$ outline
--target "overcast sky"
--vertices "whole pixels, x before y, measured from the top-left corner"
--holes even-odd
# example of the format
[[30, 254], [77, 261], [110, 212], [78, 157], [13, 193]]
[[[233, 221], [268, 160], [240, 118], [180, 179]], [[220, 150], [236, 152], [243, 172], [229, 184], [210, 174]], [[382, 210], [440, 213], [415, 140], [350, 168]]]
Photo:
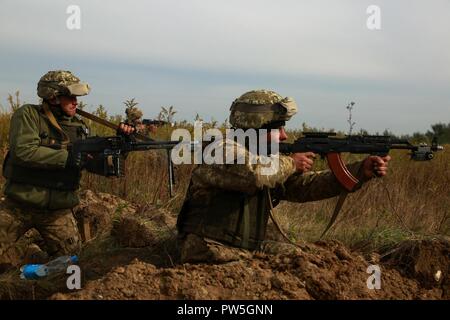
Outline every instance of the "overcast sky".
[[[93, 88], [91, 94], [81, 100], [92, 106], [103, 104], [111, 114], [123, 113], [123, 101], [135, 97], [147, 117], [155, 117], [162, 106], [174, 105], [178, 113], [175, 119], [193, 119], [197, 112], [206, 120], [213, 118], [222, 121], [227, 117], [230, 104], [236, 97], [249, 90], [263, 88], [275, 90], [284, 96], [292, 96], [299, 103], [300, 111], [290, 122], [289, 127], [300, 126], [304, 121], [313, 126], [348, 130], [346, 105], [351, 101], [356, 101], [354, 116], [356, 129], [365, 128], [372, 132], [388, 129], [396, 133], [409, 133], [427, 130], [432, 123], [450, 121], [450, 0], [412, 1], [319, 0], [313, 1], [285, 0], [191, 0], [67, 1], [41, 1], [0, 0], [0, 104], [6, 106], [7, 94], [19, 90], [24, 101], [32, 103], [37, 102], [36, 85], [39, 78], [49, 70], [63, 69], [70, 70]], [[81, 8], [81, 30], [70, 30], [66, 27], [67, 7], [73, 4]], [[369, 16], [365, 11], [370, 4], [381, 8], [381, 30], [369, 30], [365, 24]]]

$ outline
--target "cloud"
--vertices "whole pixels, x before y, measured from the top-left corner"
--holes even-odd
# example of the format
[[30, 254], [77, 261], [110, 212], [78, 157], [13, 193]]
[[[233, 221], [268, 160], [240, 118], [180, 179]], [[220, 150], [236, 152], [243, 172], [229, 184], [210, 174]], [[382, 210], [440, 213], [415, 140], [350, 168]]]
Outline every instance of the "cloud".
[[[309, 103], [305, 107], [324, 106], [329, 113], [333, 113], [331, 101], [336, 105], [346, 104], [348, 99], [358, 99], [365, 102], [365, 108], [372, 110], [378, 105], [386, 105], [393, 114], [397, 115], [420, 100], [433, 101], [436, 114], [448, 118], [448, 85], [450, 81], [450, 36], [450, 1], [437, 0], [430, 3], [418, 0], [376, 1], [381, 8], [382, 30], [372, 32], [366, 28], [366, 8], [373, 3], [367, 0], [339, 1], [325, 0], [311, 1], [227, 0], [151, 1], [137, 0], [126, 2], [115, 0], [106, 2], [97, 0], [65, 1], [20, 1], [4, 0], [1, 5], [0, 18], [0, 41], [5, 45], [0, 52], [0, 67], [9, 69], [1, 60], [13, 62], [12, 56], [35, 60], [38, 65], [48, 67], [47, 59], [34, 57], [58, 57], [68, 65], [77, 66], [97, 83], [98, 93], [107, 97], [108, 89], [128, 91], [145, 90], [151, 86], [154, 95], [172, 94], [171, 98], [182, 103], [191, 112], [210, 111], [217, 117], [226, 117], [226, 111], [215, 111], [197, 102], [201, 94], [216, 103], [215, 107], [223, 109], [236, 94], [256, 86], [276, 88]], [[66, 7], [72, 4], [80, 5], [82, 29], [77, 32], [66, 29]], [[311, 118], [324, 117], [317, 111], [312, 111]], [[93, 68], [83, 68], [83, 63], [102, 66]], [[6, 75], [0, 75], [0, 84], [7, 82]], [[147, 92], [141, 96], [156, 102]], [[160, 80], [155, 75], [143, 73], [155, 71]], [[106, 68], [118, 68], [113, 73]], [[331, 119], [325, 124], [333, 124]]]
[[82, 17], [82, 29], [78, 31], [67, 30], [65, 22], [68, 16], [65, 11], [71, 1], [45, 1], [29, 2], [26, 6], [8, 0], [2, 9], [2, 37], [15, 47], [46, 52], [111, 59], [149, 65], [162, 65], [183, 68], [197, 68], [207, 70], [230, 70], [252, 72], [261, 72], [275, 71], [281, 74], [297, 74], [339, 76], [357, 78], [381, 79], [385, 77], [397, 79], [400, 71], [409, 75], [425, 72], [424, 66], [436, 71], [439, 66], [425, 57], [447, 64], [444, 70], [448, 78], [449, 69], [444, 53], [450, 53], [450, 43], [444, 40], [449, 35], [450, 25], [447, 15], [450, 9], [450, 2], [437, 1], [435, 6], [416, 1], [381, 1], [382, 31], [371, 31], [366, 28], [366, 9], [371, 1], [317, 1], [313, 2], [253, 0], [208, 1], [202, 0], [178, 1], [134, 1], [127, 5], [122, 1], [79, 1]]

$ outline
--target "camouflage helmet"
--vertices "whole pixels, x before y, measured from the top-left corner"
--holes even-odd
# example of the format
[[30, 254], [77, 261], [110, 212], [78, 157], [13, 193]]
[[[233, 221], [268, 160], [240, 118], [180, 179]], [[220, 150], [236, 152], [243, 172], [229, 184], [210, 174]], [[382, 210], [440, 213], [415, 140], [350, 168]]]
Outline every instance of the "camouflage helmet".
[[82, 96], [86, 95], [90, 92], [90, 88], [88, 84], [80, 82], [79, 78], [75, 76], [69, 71], [58, 70], [56, 71], [50, 71], [43, 76], [41, 78], [38, 83], [37, 92], [38, 96], [44, 99], [49, 100], [61, 95], [72, 96]]
[[138, 121], [143, 115], [142, 111], [139, 108], [135, 107], [128, 107], [127, 109], [126, 107], [127, 122], [132, 123], [137, 123]]
[[252, 128], [257, 129], [265, 127], [280, 127], [294, 115], [297, 111], [297, 106], [294, 100], [288, 97], [283, 98], [280, 95], [273, 91], [267, 90], [254, 90], [245, 93], [235, 100], [230, 107], [230, 122], [233, 127], [238, 128], [247, 129]]

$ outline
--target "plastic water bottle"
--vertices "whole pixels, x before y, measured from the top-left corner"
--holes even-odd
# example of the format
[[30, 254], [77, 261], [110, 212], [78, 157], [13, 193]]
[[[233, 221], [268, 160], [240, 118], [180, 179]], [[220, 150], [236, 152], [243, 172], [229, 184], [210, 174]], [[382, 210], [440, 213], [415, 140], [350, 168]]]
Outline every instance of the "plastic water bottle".
[[72, 264], [78, 264], [78, 257], [74, 255], [75, 256], [70, 256], [61, 256], [45, 264], [29, 264], [25, 265], [20, 268], [21, 273], [20, 278], [23, 279], [38, 279], [50, 275], [66, 271], [68, 266]]

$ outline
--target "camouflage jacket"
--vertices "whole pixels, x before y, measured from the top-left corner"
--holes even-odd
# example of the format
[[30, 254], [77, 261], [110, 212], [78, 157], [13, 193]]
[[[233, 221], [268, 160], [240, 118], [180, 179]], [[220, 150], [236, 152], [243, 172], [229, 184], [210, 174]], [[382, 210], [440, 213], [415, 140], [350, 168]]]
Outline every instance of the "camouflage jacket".
[[[58, 147], [63, 139], [58, 131], [53, 127], [42, 109], [42, 105], [28, 105], [21, 106], [14, 114], [11, 120], [9, 139], [9, 152], [4, 164], [3, 173], [7, 179], [4, 190], [4, 194], [26, 205], [33, 207], [53, 210], [58, 209], [71, 208], [78, 204], [79, 200], [76, 191], [78, 189], [81, 173], [79, 169], [71, 168], [66, 168], [68, 153], [66, 149]], [[87, 130], [83, 122], [77, 118], [65, 116], [59, 108], [51, 108], [55, 118], [70, 140], [83, 139], [87, 134]]]
[[[243, 146], [229, 140], [222, 142], [225, 152], [234, 150], [235, 159], [241, 157], [245, 160], [243, 164], [224, 164], [200, 165], [193, 172], [186, 199], [178, 219], [177, 225], [180, 237], [187, 233], [192, 233], [238, 247], [249, 249], [257, 249], [264, 239], [266, 226], [269, 215], [269, 193], [274, 207], [281, 200], [296, 202], [304, 202], [325, 199], [339, 195], [343, 189], [330, 170], [310, 172], [303, 174], [297, 172], [292, 158], [284, 155], [272, 155], [273, 159], [278, 160], [278, 169], [269, 174], [262, 172], [269, 167], [261, 156], [253, 155]], [[347, 166], [354, 175], [362, 164], [358, 162]]]

